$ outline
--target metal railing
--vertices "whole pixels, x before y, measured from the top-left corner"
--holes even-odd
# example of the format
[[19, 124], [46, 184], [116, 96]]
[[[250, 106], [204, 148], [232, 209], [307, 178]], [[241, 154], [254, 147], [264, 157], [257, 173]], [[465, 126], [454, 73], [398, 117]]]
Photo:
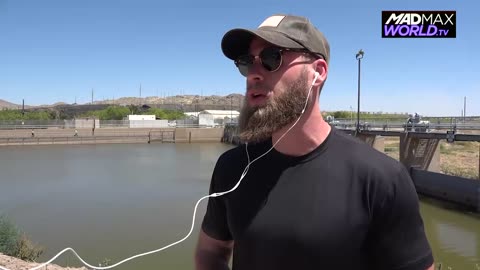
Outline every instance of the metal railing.
[[[380, 119], [376, 118], [368, 119], [361, 119], [359, 124], [361, 130], [383, 130], [387, 131], [391, 130], [420, 131], [427, 132], [433, 130], [480, 130], [480, 117], [476, 118], [471, 117], [466, 119], [460, 118], [430, 117], [428, 118], [424, 118], [418, 123], [408, 121], [404, 119]], [[329, 123], [339, 128], [348, 129], [355, 129], [356, 125], [356, 121], [353, 119], [335, 119]]]

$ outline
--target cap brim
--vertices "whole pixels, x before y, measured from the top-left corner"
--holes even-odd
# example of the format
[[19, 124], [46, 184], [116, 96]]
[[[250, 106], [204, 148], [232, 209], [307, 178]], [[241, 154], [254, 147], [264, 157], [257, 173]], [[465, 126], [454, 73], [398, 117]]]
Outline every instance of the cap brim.
[[254, 37], [258, 37], [270, 43], [279, 47], [290, 48], [303, 48], [303, 46], [291, 39], [287, 37], [283, 34], [278, 32], [260, 29], [253, 30], [247, 29], [234, 29], [227, 32], [223, 37], [221, 45], [224, 55], [230, 59], [234, 60], [238, 58], [238, 56], [248, 53], [249, 49], [250, 43]]

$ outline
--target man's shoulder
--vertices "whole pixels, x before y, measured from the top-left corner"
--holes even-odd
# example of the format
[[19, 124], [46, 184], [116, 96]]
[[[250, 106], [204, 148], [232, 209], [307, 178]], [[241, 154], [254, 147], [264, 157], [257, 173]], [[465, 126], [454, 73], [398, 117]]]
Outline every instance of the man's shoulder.
[[390, 162], [399, 163], [396, 160], [377, 150], [373, 147], [360, 139], [354, 136], [337, 129], [332, 133], [335, 138], [335, 147], [341, 148], [338, 150], [343, 150], [348, 155], [353, 158], [364, 160], [368, 158], [378, 159], [384, 162]]
[[245, 154], [245, 145], [241, 144], [240, 144], [222, 153], [218, 158], [217, 163], [226, 163], [239, 161], [242, 157], [242, 153]]
[[342, 160], [351, 168], [355, 168], [358, 172], [362, 172], [373, 176], [378, 176], [397, 175], [406, 168], [397, 160], [379, 151], [365, 142], [340, 130], [335, 130], [333, 134], [334, 138], [333, 147], [334, 152], [336, 152], [340, 155]]

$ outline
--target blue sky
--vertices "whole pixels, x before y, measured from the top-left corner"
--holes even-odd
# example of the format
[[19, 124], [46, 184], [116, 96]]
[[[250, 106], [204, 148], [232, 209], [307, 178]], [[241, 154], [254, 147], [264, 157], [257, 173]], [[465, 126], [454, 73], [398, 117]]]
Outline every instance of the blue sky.
[[[480, 53], [473, 48], [480, 48], [478, 11], [480, 7], [479, 1], [423, 0], [320, 1], [316, 0], [282, 1], [264, 0], [225, 1], [203, 0], [150, 1], [132, 0], [128, 1], [90, 0], [77, 1], [55, 0], [0, 0], [0, 98], [20, 105], [23, 99], [30, 105], [49, 104], [57, 102], [85, 103], [90, 101], [93, 87], [96, 101], [124, 96], [139, 96], [139, 88], [142, 84], [142, 97], [181, 94], [226, 95], [230, 93], [244, 93], [245, 82], [232, 63], [221, 53], [220, 42], [223, 34], [231, 28], [240, 27], [256, 28], [266, 17], [278, 13], [296, 14], [308, 17], [327, 37], [331, 46], [331, 58], [329, 75], [321, 96], [321, 110], [356, 110], [357, 98], [357, 61], [354, 56], [359, 49], [365, 50], [361, 68], [361, 110], [371, 111], [419, 113], [423, 115], [460, 115], [463, 108], [463, 99], [467, 96], [467, 115], [480, 115]], [[381, 39], [381, 10], [457, 10], [457, 37], [453, 39]]]

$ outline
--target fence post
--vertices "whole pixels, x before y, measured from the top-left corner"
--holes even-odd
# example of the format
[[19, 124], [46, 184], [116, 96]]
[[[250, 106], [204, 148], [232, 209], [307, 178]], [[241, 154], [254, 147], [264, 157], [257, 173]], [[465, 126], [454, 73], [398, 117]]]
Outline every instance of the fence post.
[[189, 143], [191, 143], [191, 130], [189, 133]]

